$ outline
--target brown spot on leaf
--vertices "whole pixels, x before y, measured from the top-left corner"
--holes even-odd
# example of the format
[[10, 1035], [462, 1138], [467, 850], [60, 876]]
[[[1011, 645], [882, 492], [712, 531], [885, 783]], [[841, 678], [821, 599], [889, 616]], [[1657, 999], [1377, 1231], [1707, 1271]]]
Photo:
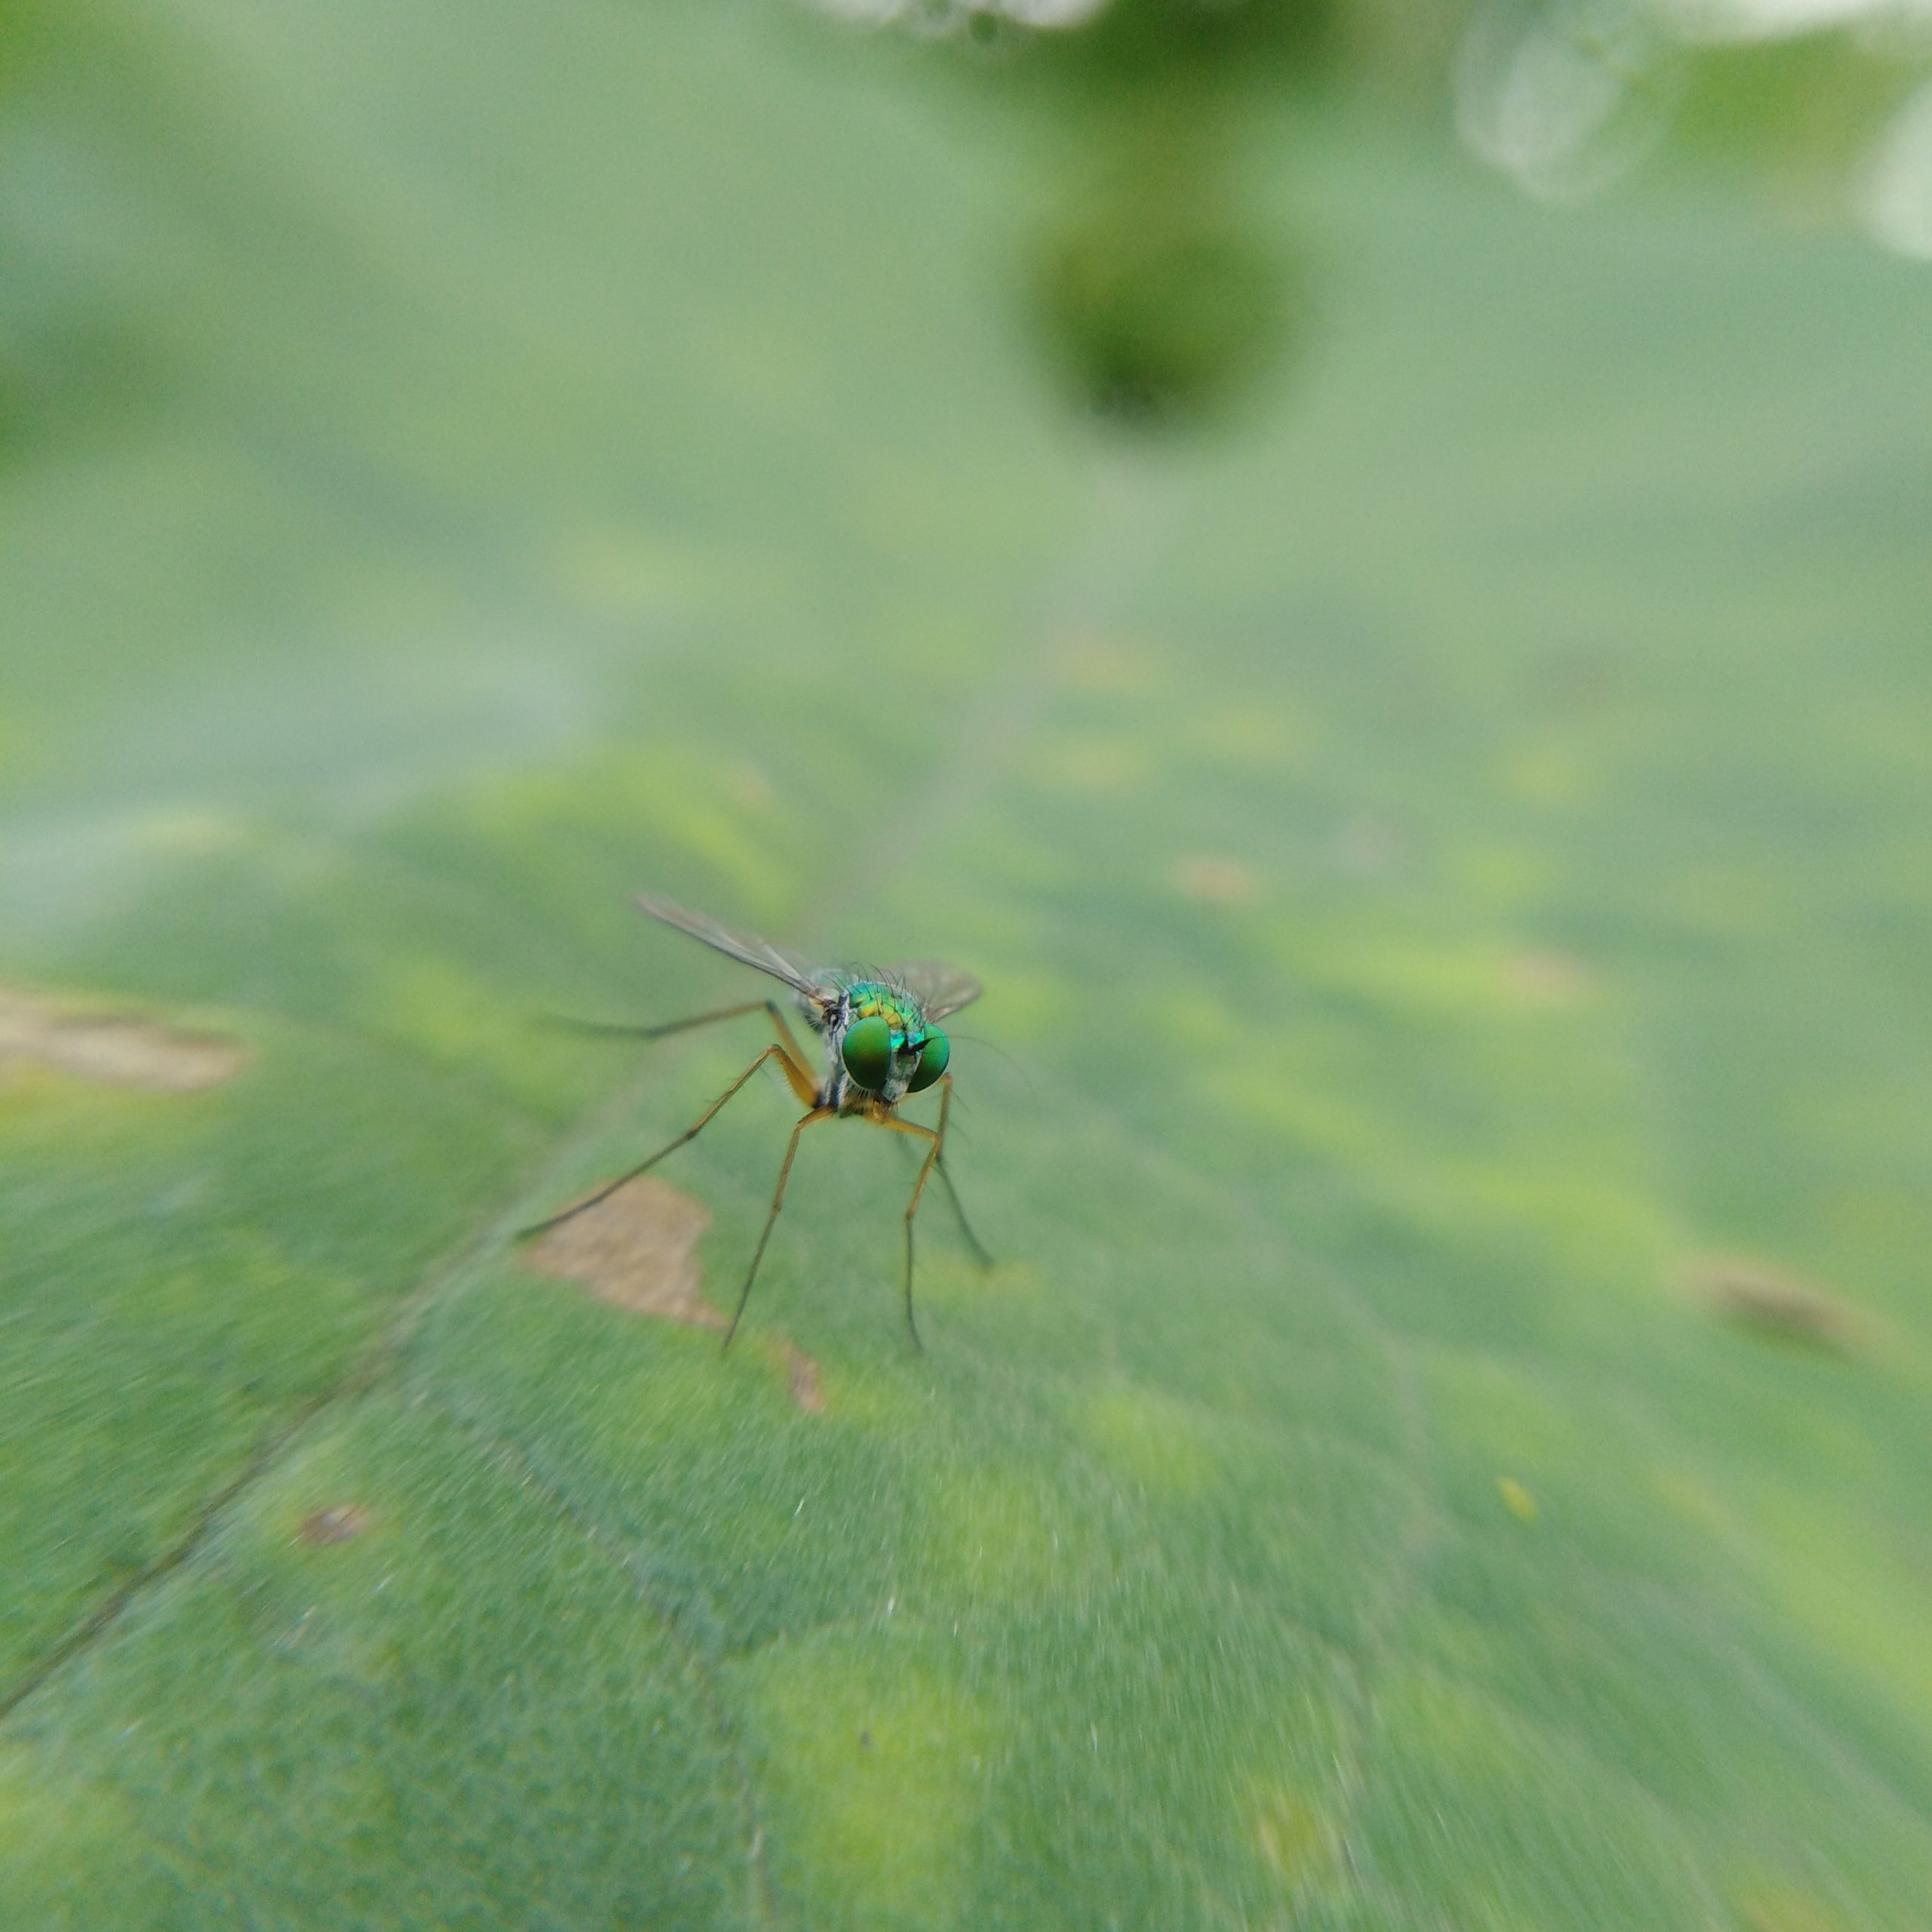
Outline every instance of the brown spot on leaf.
[[1555, 951], [1524, 950], [1511, 955], [1506, 966], [1506, 981], [1509, 992], [1524, 1004], [1558, 1006], [1572, 1004], [1589, 990], [1591, 975], [1580, 961]]
[[69, 1008], [54, 1001], [12, 989], [0, 988], [0, 1076], [14, 1066], [34, 1066], [104, 1084], [177, 1094], [198, 1091], [220, 1084], [238, 1072], [248, 1057], [242, 1046], [217, 1036], [179, 1031], [135, 1016]]
[[341, 1504], [316, 1511], [305, 1518], [297, 1531], [301, 1542], [316, 1548], [350, 1540], [368, 1527], [372, 1518], [368, 1509], [359, 1505]]
[[1172, 877], [1174, 885], [1183, 894], [1200, 903], [1226, 907], [1238, 907], [1251, 903], [1257, 893], [1257, 882], [1252, 871], [1237, 860], [1211, 855], [1195, 854], [1182, 858], [1175, 866]]
[[1854, 1311], [1823, 1290], [1755, 1260], [1714, 1254], [1693, 1258], [1682, 1269], [1682, 1281], [1687, 1291], [1728, 1321], [1757, 1333], [1778, 1339], [1842, 1352], [1850, 1352], [1859, 1339], [1860, 1323]]
[[[645, 1176], [546, 1232], [526, 1251], [523, 1263], [534, 1272], [580, 1283], [600, 1299], [626, 1310], [721, 1332], [727, 1327], [726, 1317], [702, 1297], [696, 1244], [710, 1218], [700, 1204], [654, 1176]], [[758, 1344], [765, 1359], [782, 1371], [792, 1401], [805, 1412], [822, 1414], [826, 1407], [815, 1361], [786, 1340], [768, 1337]]]
[[710, 1218], [700, 1204], [656, 1177], [647, 1176], [626, 1185], [611, 1196], [549, 1230], [527, 1251], [524, 1263], [535, 1272], [580, 1283], [599, 1299], [629, 1311], [721, 1331], [726, 1318], [701, 1297], [696, 1243]]
[[789, 1395], [796, 1407], [810, 1414], [823, 1414], [826, 1406], [815, 1361], [783, 1337], [768, 1335], [760, 1339], [758, 1346], [763, 1360], [783, 1374]]
[[799, 1408], [811, 1414], [823, 1414], [826, 1405], [820, 1384], [815, 1361], [789, 1343], [786, 1346], [787, 1387], [792, 1399]]

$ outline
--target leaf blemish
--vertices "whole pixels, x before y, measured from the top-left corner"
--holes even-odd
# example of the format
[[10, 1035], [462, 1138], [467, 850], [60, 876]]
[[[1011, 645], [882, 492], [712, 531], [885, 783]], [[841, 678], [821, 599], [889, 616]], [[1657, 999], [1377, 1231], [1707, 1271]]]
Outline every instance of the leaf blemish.
[[1559, 952], [1531, 949], [1512, 954], [1506, 965], [1506, 980], [1508, 992], [1518, 1003], [1531, 1007], [1560, 1007], [1575, 1004], [1591, 990], [1592, 977], [1588, 968], [1579, 960]]
[[795, 1404], [801, 1409], [812, 1414], [822, 1414], [826, 1407], [814, 1360], [789, 1343], [786, 1344], [786, 1355], [788, 1392]]
[[1721, 1317], [1744, 1328], [1764, 1336], [1835, 1352], [1850, 1353], [1858, 1341], [1860, 1325], [1854, 1312], [1819, 1287], [1756, 1260], [1717, 1254], [1694, 1258], [1681, 1270], [1685, 1288]]
[[696, 1245], [710, 1217], [698, 1202], [654, 1177], [646, 1176], [549, 1229], [525, 1253], [523, 1264], [543, 1275], [577, 1282], [605, 1303], [626, 1310], [715, 1331], [724, 1327], [724, 1316], [702, 1298]]
[[1251, 869], [1235, 859], [1198, 853], [1183, 858], [1176, 864], [1172, 874], [1173, 886], [1183, 896], [1202, 904], [1229, 909], [1241, 908], [1254, 902], [1258, 891], [1257, 881]]
[[317, 1510], [305, 1518], [297, 1531], [300, 1540], [312, 1547], [321, 1547], [350, 1540], [368, 1527], [372, 1519], [370, 1510], [357, 1504], [340, 1504]]
[[1300, 1796], [1282, 1788], [1265, 1792], [1254, 1820], [1254, 1841], [1263, 1860], [1278, 1879], [1300, 1882], [1321, 1857], [1324, 1841], [1321, 1816]]
[[1518, 1521], [1527, 1525], [1536, 1521], [1540, 1508], [1533, 1494], [1518, 1480], [1506, 1475], [1497, 1478], [1497, 1487], [1500, 1500], [1508, 1512]]
[[106, 1085], [174, 1094], [198, 1092], [227, 1081], [245, 1065], [248, 1054], [239, 1044], [218, 1036], [181, 1031], [131, 1015], [70, 1009], [51, 999], [0, 987], [0, 1077], [16, 1066], [34, 1066]]
[[[537, 1273], [578, 1283], [601, 1300], [628, 1312], [720, 1332], [728, 1326], [724, 1315], [703, 1297], [697, 1244], [711, 1218], [699, 1202], [654, 1176], [645, 1176], [552, 1228], [524, 1253], [521, 1263]], [[822, 1414], [826, 1406], [816, 1361], [786, 1340], [773, 1338], [762, 1344], [764, 1355], [783, 1373], [789, 1398], [802, 1411]]]

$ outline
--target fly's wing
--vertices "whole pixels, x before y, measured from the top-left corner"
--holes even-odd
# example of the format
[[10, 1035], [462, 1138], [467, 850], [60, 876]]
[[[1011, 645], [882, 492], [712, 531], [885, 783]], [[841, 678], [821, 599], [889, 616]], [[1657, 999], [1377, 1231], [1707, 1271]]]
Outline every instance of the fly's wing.
[[889, 969], [889, 977], [905, 987], [919, 1003], [928, 1020], [938, 1021], [964, 1007], [980, 995], [983, 988], [976, 977], [961, 969], [941, 961], [917, 961], [903, 963]]
[[828, 991], [835, 983], [836, 977], [761, 939], [734, 931], [703, 915], [690, 912], [664, 899], [652, 895], [640, 895], [635, 902], [642, 912], [736, 960], [777, 978], [821, 1007], [826, 1004]]

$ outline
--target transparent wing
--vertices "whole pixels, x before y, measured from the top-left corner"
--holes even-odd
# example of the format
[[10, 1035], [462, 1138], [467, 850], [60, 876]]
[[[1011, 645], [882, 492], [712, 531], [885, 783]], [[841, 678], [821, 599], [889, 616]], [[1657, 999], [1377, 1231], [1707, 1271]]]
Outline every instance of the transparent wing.
[[706, 916], [690, 912], [666, 900], [651, 895], [639, 895], [635, 902], [641, 911], [730, 957], [783, 981], [798, 992], [823, 1003], [829, 986], [835, 983], [835, 975], [761, 939], [734, 931]]
[[914, 961], [888, 968], [889, 977], [906, 987], [919, 1002], [928, 1020], [937, 1021], [964, 1008], [980, 995], [983, 988], [976, 977], [961, 969], [939, 961]]

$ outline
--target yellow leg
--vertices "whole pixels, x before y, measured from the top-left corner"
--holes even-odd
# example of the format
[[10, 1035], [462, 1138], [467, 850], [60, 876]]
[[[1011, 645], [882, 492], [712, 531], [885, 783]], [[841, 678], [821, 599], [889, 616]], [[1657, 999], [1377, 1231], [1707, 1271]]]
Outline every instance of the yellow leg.
[[798, 1103], [809, 1109], [816, 1109], [819, 1097], [818, 1085], [800, 1051], [780, 1010], [773, 1001], [764, 1002], [780, 1036], [781, 1067]]
[[[971, 1224], [945, 1159], [943, 1147], [934, 1161], [934, 1171], [943, 1186], [959, 1230], [977, 1264], [983, 1269], [991, 1269], [997, 1265], [995, 1258]], [[896, 1126], [901, 1131], [910, 1131], [924, 1138], [924, 1132], [906, 1124], [896, 1123], [889, 1115], [874, 1124]]]
[[678, 1148], [692, 1140], [767, 1060], [778, 1058], [793, 1089], [809, 1103], [817, 1097], [809, 1076], [781, 1045], [775, 1044], [762, 1051], [688, 1129], [644, 1161], [555, 1217], [517, 1231], [520, 1239], [538, 1235], [601, 1203], [632, 1180], [638, 1178]]
[[745, 1309], [774, 1225], [780, 1212], [799, 1138], [807, 1126], [836, 1117], [833, 1109], [814, 1106], [795, 1124], [781, 1167], [768, 1217], [755, 1248], [734, 1312], [724, 1340], [723, 1348], [728, 1350]]

